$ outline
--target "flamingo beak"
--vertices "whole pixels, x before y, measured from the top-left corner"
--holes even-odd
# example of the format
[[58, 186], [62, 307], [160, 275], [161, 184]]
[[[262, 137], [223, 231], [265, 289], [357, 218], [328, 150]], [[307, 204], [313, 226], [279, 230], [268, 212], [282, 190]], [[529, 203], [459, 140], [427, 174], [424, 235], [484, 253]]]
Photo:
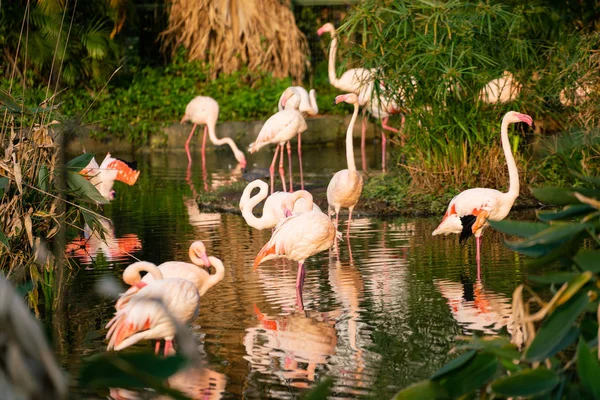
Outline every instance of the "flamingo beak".
[[284, 209], [284, 216], [287, 218], [291, 216], [292, 214], [292, 213], [289, 209], [285, 208]]
[[202, 259], [206, 267], [210, 267], [211, 265], [211, 263], [205, 251], [201, 255], [201, 259]]
[[242, 169], [245, 169], [247, 164], [247, 161], [244, 159], [239, 162], [241, 166]]
[[132, 286], [134, 286], [140, 289], [145, 288], [143, 287], [147, 286], [147, 283], [143, 282], [144, 281], [141, 281], [137, 282], [137, 283]]

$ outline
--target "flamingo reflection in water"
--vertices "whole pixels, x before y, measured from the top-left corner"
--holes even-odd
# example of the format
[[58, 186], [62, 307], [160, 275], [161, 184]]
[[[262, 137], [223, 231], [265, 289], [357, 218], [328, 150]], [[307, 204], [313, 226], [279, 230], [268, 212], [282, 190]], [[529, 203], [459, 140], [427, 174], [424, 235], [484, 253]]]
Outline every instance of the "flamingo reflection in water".
[[523, 333], [515, 329], [512, 313], [511, 302], [509, 297], [492, 291], [485, 288], [481, 280], [477, 279], [474, 284], [466, 275], [461, 275], [461, 282], [439, 279], [434, 280], [435, 285], [447, 302], [453, 317], [464, 330], [466, 334], [472, 334], [475, 330], [487, 334], [497, 334], [505, 326], [512, 337], [513, 343], [520, 347], [523, 342]]
[[[122, 237], [117, 238], [114, 231], [114, 227], [111, 221], [105, 217], [98, 220], [102, 227], [102, 233], [97, 230], [92, 230], [89, 225], [85, 224], [82, 237], [75, 238], [71, 242], [67, 244], [65, 251], [67, 256], [79, 259], [82, 264], [92, 264], [95, 259], [101, 254], [109, 261], [123, 260], [129, 257], [135, 252], [142, 249], [142, 244], [137, 235], [132, 233], [123, 235]], [[103, 233], [104, 239], [102, 238]]]

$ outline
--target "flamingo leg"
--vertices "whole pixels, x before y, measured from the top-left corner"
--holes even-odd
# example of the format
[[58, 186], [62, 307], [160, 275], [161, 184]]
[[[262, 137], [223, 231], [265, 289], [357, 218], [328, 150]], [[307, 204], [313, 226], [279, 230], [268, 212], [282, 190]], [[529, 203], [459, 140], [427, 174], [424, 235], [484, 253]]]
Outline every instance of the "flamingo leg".
[[168, 356], [170, 350], [173, 349], [172, 340], [165, 340], [164, 357]]
[[155, 353], [157, 356], [160, 350], [160, 346], [161, 342], [160, 340], [156, 340], [155, 345]]
[[282, 182], [283, 187], [283, 191], [286, 192], [286, 186], [284, 170], [284, 144], [280, 144], [281, 149], [280, 156], [279, 171]]
[[303, 262], [299, 262], [298, 265], [298, 269], [296, 285], [296, 289], [300, 291], [301, 294], [302, 292], [305, 275]]
[[336, 217], [335, 226], [337, 230], [339, 219], [339, 210], [337, 210], [336, 213]]
[[202, 144], [202, 148], [201, 152], [202, 156], [202, 174], [205, 192], [208, 192], [208, 183], [206, 165], [206, 159], [205, 155], [206, 141], [208, 127], [205, 124], [203, 139]]
[[479, 274], [480, 264], [480, 252], [481, 242], [481, 238], [480, 236], [476, 236], [476, 259], [478, 268], [478, 272]]
[[189, 146], [190, 143], [193, 136], [193, 134], [197, 125], [195, 124], [194, 124], [191, 131], [189, 136], [185, 144], [186, 153], [188, 158], [188, 161], [191, 165], [192, 161]]
[[362, 119], [361, 124], [361, 151], [362, 167], [363, 171], [366, 171], [367, 167], [366, 162], [365, 147], [366, 135], [366, 113], [363, 111]]
[[275, 165], [279, 149], [279, 145], [276, 146], [276, 147], [274, 156], [271, 164], [269, 169], [270, 173], [270, 190], [271, 188], [270, 194], [273, 194], [274, 190], [274, 173]]
[[290, 193], [294, 192], [293, 191], [292, 182], [292, 166], [291, 149], [291, 145], [289, 140], [287, 143], [287, 147], [288, 161], [289, 167], [290, 187]]
[[347, 228], [347, 237], [349, 237], [351, 221], [352, 220], [352, 216], [353, 208], [355, 207], [350, 207], [349, 210], [349, 217], [347, 223], [348, 227]]
[[298, 151], [299, 165], [300, 171], [301, 185], [301, 189], [304, 190], [303, 171], [302, 161], [301, 142], [301, 133], [298, 133]]

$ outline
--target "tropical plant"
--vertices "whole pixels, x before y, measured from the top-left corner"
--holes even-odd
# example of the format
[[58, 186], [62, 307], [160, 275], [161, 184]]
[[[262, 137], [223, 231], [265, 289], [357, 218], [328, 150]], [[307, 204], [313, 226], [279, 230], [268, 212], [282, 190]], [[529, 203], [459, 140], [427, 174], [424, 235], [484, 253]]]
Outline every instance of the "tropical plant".
[[503, 337], [475, 337], [458, 346], [456, 350], [465, 350], [462, 354], [444, 366], [429, 379], [415, 384], [399, 392], [394, 399], [448, 399], [478, 394], [485, 398], [507, 397], [530, 398], [600, 398], [600, 383], [597, 378], [600, 371], [600, 349], [598, 345], [600, 310], [599, 294], [600, 262], [600, 241], [597, 236], [600, 225], [600, 179], [572, 172], [583, 185], [561, 189], [553, 187], [534, 189], [533, 193], [540, 202], [562, 207], [556, 210], [540, 210], [537, 214], [539, 222], [505, 221], [489, 222], [495, 229], [524, 239], [506, 242], [507, 246], [517, 252], [533, 258], [533, 263], [541, 269], [553, 265], [553, 270], [542, 275], [529, 277], [530, 284], [520, 284], [513, 293], [512, 342]]
[[308, 44], [306, 38], [296, 25], [289, 0], [248, 0], [244, 1], [212, 0], [195, 1], [191, 0], [169, 0], [169, 26], [162, 34], [164, 49], [172, 54], [176, 53], [181, 45], [188, 50], [188, 60], [203, 60], [209, 67], [210, 76], [214, 78], [221, 72], [228, 74], [241, 70], [245, 65], [253, 72], [259, 70], [271, 72], [275, 78], [293, 77], [295, 81], [301, 82], [307, 67]]

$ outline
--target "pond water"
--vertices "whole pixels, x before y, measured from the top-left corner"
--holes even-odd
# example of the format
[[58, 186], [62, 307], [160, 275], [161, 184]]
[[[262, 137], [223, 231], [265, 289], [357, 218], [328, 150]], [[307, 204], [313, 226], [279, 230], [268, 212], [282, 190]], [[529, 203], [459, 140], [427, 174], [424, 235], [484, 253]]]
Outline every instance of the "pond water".
[[[102, 211], [112, 220], [106, 242], [73, 238], [69, 254], [82, 266], [73, 270], [66, 292], [66, 315], [58, 346], [62, 366], [75, 377], [84, 357], [105, 351], [105, 326], [114, 312], [113, 301], [95, 293], [96, 281], [108, 274], [120, 280], [123, 269], [137, 259], [159, 263], [170, 260], [188, 261], [188, 246], [195, 240], [204, 240], [209, 254], [220, 258], [226, 266], [225, 279], [202, 296], [200, 314], [191, 328], [206, 367], [174, 376], [170, 384], [196, 398], [296, 398], [326, 375], [334, 378], [333, 398], [373, 397], [387, 399], [400, 389], [428, 376], [453, 357], [449, 352], [457, 342], [456, 336], [511, 331], [510, 295], [527, 273], [526, 260], [502, 245], [503, 236], [488, 229], [483, 238], [481, 276], [477, 276], [474, 240], [460, 247], [457, 237], [431, 237], [440, 217], [378, 219], [357, 214], [351, 226], [349, 239], [339, 243], [339, 252], [323, 252], [308, 259], [302, 312], [295, 306], [296, 263], [286, 260], [269, 261], [255, 272], [251, 266], [255, 256], [272, 232], [250, 229], [240, 215], [200, 210], [193, 197], [204, 188], [200, 158], [196, 156], [189, 179], [185, 153], [161, 153], [136, 156], [141, 175], [133, 188], [116, 182], [117, 198]], [[305, 150], [305, 177], [307, 183], [324, 182], [345, 164], [343, 149], [326, 148]], [[210, 190], [242, 178], [229, 151], [208, 154], [206, 187]], [[253, 168], [267, 167], [273, 154], [267, 152], [252, 159]], [[124, 351], [152, 351], [152, 343], [146, 341]], [[134, 398], [132, 393], [112, 389], [112, 398]], [[85, 398], [106, 398], [109, 392], [83, 393]], [[377, 169], [378, 159], [371, 159], [368, 165]], [[372, 147], [367, 154], [378, 153]], [[153, 397], [147, 391], [143, 398]]]

